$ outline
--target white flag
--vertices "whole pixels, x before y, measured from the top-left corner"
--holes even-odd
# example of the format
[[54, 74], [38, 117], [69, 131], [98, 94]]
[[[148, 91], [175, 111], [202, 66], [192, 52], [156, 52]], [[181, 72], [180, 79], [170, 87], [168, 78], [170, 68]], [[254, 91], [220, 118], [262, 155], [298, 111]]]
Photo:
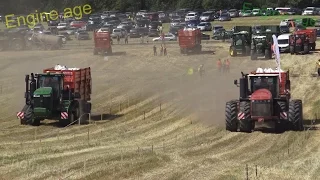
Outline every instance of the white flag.
[[273, 41], [273, 49], [275, 56], [275, 58], [277, 65], [279, 73], [280, 83], [281, 81], [281, 74], [280, 59], [280, 54], [279, 50], [278, 41], [276, 35], [272, 35]]

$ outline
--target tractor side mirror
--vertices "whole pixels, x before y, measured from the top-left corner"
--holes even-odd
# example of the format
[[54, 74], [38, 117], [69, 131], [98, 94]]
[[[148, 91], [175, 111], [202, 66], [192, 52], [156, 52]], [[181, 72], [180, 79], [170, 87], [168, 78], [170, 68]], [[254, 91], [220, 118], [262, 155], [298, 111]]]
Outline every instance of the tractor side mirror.
[[238, 86], [236, 85], [238, 85], [238, 81], [236, 80], [234, 80], [234, 85]]
[[79, 92], [75, 92], [74, 94], [74, 98], [81, 98], [81, 96]]

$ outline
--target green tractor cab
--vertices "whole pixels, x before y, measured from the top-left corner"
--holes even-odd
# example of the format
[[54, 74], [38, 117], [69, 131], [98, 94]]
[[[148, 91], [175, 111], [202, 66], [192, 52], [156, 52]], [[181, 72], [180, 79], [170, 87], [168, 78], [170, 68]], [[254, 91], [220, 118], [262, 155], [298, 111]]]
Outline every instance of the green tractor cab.
[[250, 55], [250, 48], [252, 36], [252, 27], [250, 26], [235, 26], [234, 28], [234, 32], [232, 35], [232, 42], [229, 50], [230, 56], [234, 57], [238, 55], [239, 54], [243, 54], [241, 55], [246, 56]]

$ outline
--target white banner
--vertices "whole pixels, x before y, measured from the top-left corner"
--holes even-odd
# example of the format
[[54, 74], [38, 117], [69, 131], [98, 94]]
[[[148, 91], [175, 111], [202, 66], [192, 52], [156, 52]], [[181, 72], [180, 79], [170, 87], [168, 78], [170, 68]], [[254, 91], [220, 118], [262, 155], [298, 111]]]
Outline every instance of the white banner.
[[276, 35], [272, 35], [273, 41], [273, 51], [275, 55], [275, 58], [279, 73], [280, 83], [281, 81], [281, 73], [280, 58], [280, 53], [279, 49], [278, 42]]

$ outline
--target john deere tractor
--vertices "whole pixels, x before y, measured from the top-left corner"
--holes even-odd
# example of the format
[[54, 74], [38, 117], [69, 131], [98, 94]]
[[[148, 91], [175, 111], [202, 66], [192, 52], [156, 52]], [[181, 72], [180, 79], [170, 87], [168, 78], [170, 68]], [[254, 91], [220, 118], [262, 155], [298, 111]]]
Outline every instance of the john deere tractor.
[[232, 36], [232, 43], [229, 50], [231, 56], [236, 56], [239, 54], [243, 54], [241, 55], [246, 56], [250, 55], [250, 50], [252, 35], [252, 27], [250, 26], [235, 26], [234, 28], [234, 32]]
[[266, 59], [272, 59], [272, 48], [273, 40], [272, 36], [273, 34], [277, 36], [280, 34], [280, 27], [278, 26], [261, 26], [261, 30], [257, 35], [253, 37], [253, 39], [251, 47], [251, 60], [255, 60], [260, 56], [264, 57]]

